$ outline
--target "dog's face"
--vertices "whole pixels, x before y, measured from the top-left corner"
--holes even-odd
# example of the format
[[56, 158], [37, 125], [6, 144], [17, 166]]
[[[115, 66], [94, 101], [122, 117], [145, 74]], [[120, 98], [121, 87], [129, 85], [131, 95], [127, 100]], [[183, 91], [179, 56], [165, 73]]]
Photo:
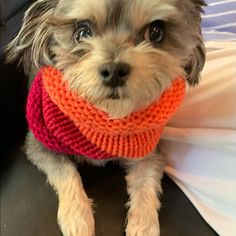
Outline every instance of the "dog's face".
[[107, 112], [114, 118], [121, 118], [140, 108], [149, 104], [158, 97], [171, 82], [177, 76], [186, 74], [188, 82], [193, 85], [198, 81], [199, 73], [204, 65], [204, 47], [202, 43], [200, 28], [200, 13], [203, 2], [199, 0], [173, 0], [75, 0], [69, 1], [65, 0], [38, 0], [27, 12], [21, 32], [11, 44], [11, 50], [10, 57], [14, 57], [22, 52], [25, 63], [31, 58], [36, 66], [50, 64], [62, 71], [71, 89], [99, 108]]

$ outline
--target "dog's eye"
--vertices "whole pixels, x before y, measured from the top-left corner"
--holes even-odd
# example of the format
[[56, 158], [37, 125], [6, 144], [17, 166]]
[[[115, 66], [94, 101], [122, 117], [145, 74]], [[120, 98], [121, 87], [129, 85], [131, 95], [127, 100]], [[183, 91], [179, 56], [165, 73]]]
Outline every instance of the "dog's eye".
[[75, 42], [77, 43], [81, 42], [83, 38], [92, 37], [93, 33], [92, 27], [90, 23], [88, 22], [82, 22], [76, 25], [76, 29], [75, 29], [73, 37]]
[[158, 20], [156, 20], [149, 24], [147, 28], [146, 29], [144, 36], [145, 40], [154, 44], [157, 44], [161, 42], [164, 38], [165, 30], [164, 31], [165, 25], [164, 21]]

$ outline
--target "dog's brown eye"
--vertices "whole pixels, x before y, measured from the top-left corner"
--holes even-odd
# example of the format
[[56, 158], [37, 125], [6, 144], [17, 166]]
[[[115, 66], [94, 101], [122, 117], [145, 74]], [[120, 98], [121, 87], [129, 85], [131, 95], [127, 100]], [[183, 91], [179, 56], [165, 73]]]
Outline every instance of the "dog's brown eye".
[[149, 24], [144, 35], [145, 40], [154, 44], [157, 44], [161, 42], [164, 38], [165, 31], [164, 30], [165, 25], [164, 21], [158, 20], [156, 20]]
[[81, 42], [83, 38], [92, 37], [93, 34], [91, 25], [87, 22], [82, 22], [77, 25], [75, 30], [74, 33], [73, 38], [74, 36], [74, 41], [77, 43]]

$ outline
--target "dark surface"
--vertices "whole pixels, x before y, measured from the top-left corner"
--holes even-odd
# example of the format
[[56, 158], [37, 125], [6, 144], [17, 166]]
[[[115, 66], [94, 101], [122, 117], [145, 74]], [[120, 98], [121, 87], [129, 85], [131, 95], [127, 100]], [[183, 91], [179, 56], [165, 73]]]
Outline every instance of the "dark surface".
[[0, 0], [0, 46], [0, 109], [1, 113], [0, 118], [0, 153], [8, 151], [12, 149], [12, 147], [16, 147], [20, 145], [26, 132], [25, 109], [25, 100], [27, 92], [27, 82], [22, 69], [16, 67], [16, 63], [8, 65], [4, 64], [5, 60], [4, 50], [7, 43], [12, 39], [14, 35], [18, 32], [21, 25], [23, 15], [28, 5], [26, 4], [30, 0]]
[[29, 2], [31, 1], [29, 0], [0, 0], [0, 7], [1, 5], [0, 12], [0, 25], [4, 25], [9, 19], [15, 15], [18, 15], [15, 13], [18, 13], [22, 8], [23, 7]]
[[29, 0], [0, 0], [0, 33], [1, 38], [0, 36], [1, 41], [0, 48], [0, 56], [2, 56], [4, 49], [5, 45], [15, 36], [19, 29], [20, 28], [24, 12], [26, 11], [28, 7], [30, 2], [33, 2]]
[[[1, 236], [59, 236], [60, 232], [56, 222], [56, 218], [58, 201], [55, 194], [47, 183], [44, 175], [35, 168], [32, 164], [28, 162], [23, 152], [19, 150], [11, 153], [7, 156], [10, 163], [1, 175]], [[111, 163], [104, 167], [94, 167], [85, 165], [79, 168], [82, 176], [86, 191], [89, 197], [94, 199], [95, 206], [96, 236], [119, 236], [124, 235], [124, 227], [127, 210], [125, 204], [128, 199], [126, 192], [126, 185], [123, 170], [118, 166]], [[204, 221], [186, 197], [169, 178], [165, 176], [163, 182], [164, 194], [162, 197], [162, 206], [160, 214], [161, 236], [214, 236], [216, 235]]]
[[[1, 236], [56, 236], [61, 234], [56, 222], [57, 207], [58, 202], [55, 194], [47, 183], [44, 175], [35, 168], [32, 164], [28, 162], [23, 152], [18, 147], [23, 144], [24, 137], [26, 132], [25, 111], [25, 99], [27, 92], [27, 82], [23, 72], [16, 68], [16, 64], [10, 65], [3, 65], [3, 48], [20, 28], [22, 15], [26, 8], [25, 4], [27, 0], [0, 0], [1, 6], [0, 22], [1, 36], [0, 64], [1, 68], [0, 79], [0, 146], [1, 168]], [[86, 166], [79, 167], [88, 196], [95, 200], [95, 215], [97, 236], [115, 236], [124, 235], [124, 227], [127, 209], [125, 208], [125, 204], [128, 199], [125, 188], [124, 173], [119, 167], [109, 163], [105, 168], [91, 167]], [[212, 236], [216, 235], [204, 221], [186, 197], [174, 183], [166, 176], [163, 181], [164, 194], [162, 197], [162, 208], [160, 214], [161, 232], [161, 236]]]
[[1, 74], [0, 81], [0, 109], [1, 113], [0, 118], [0, 136], [1, 152], [5, 152], [10, 150], [14, 147], [21, 145], [23, 142], [24, 136], [27, 130], [25, 116], [25, 103], [27, 92], [27, 82], [23, 72], [24, 71], [16, 69], [16, 64], [8, 65], [3, 64], [1, 58], [0, 61]]

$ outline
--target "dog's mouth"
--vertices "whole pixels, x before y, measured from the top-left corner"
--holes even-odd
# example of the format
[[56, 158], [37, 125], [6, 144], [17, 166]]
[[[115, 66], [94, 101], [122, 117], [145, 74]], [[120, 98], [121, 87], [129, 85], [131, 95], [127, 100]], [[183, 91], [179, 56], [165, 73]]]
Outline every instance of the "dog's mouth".
[[112, 89], [111, 93], [107, 95], [109, 96], [105, 97], [108, 99], [115, 100], [119, 100], [120, 98], [120, 96], [118, 91], [115, 87], [114, 89]]

